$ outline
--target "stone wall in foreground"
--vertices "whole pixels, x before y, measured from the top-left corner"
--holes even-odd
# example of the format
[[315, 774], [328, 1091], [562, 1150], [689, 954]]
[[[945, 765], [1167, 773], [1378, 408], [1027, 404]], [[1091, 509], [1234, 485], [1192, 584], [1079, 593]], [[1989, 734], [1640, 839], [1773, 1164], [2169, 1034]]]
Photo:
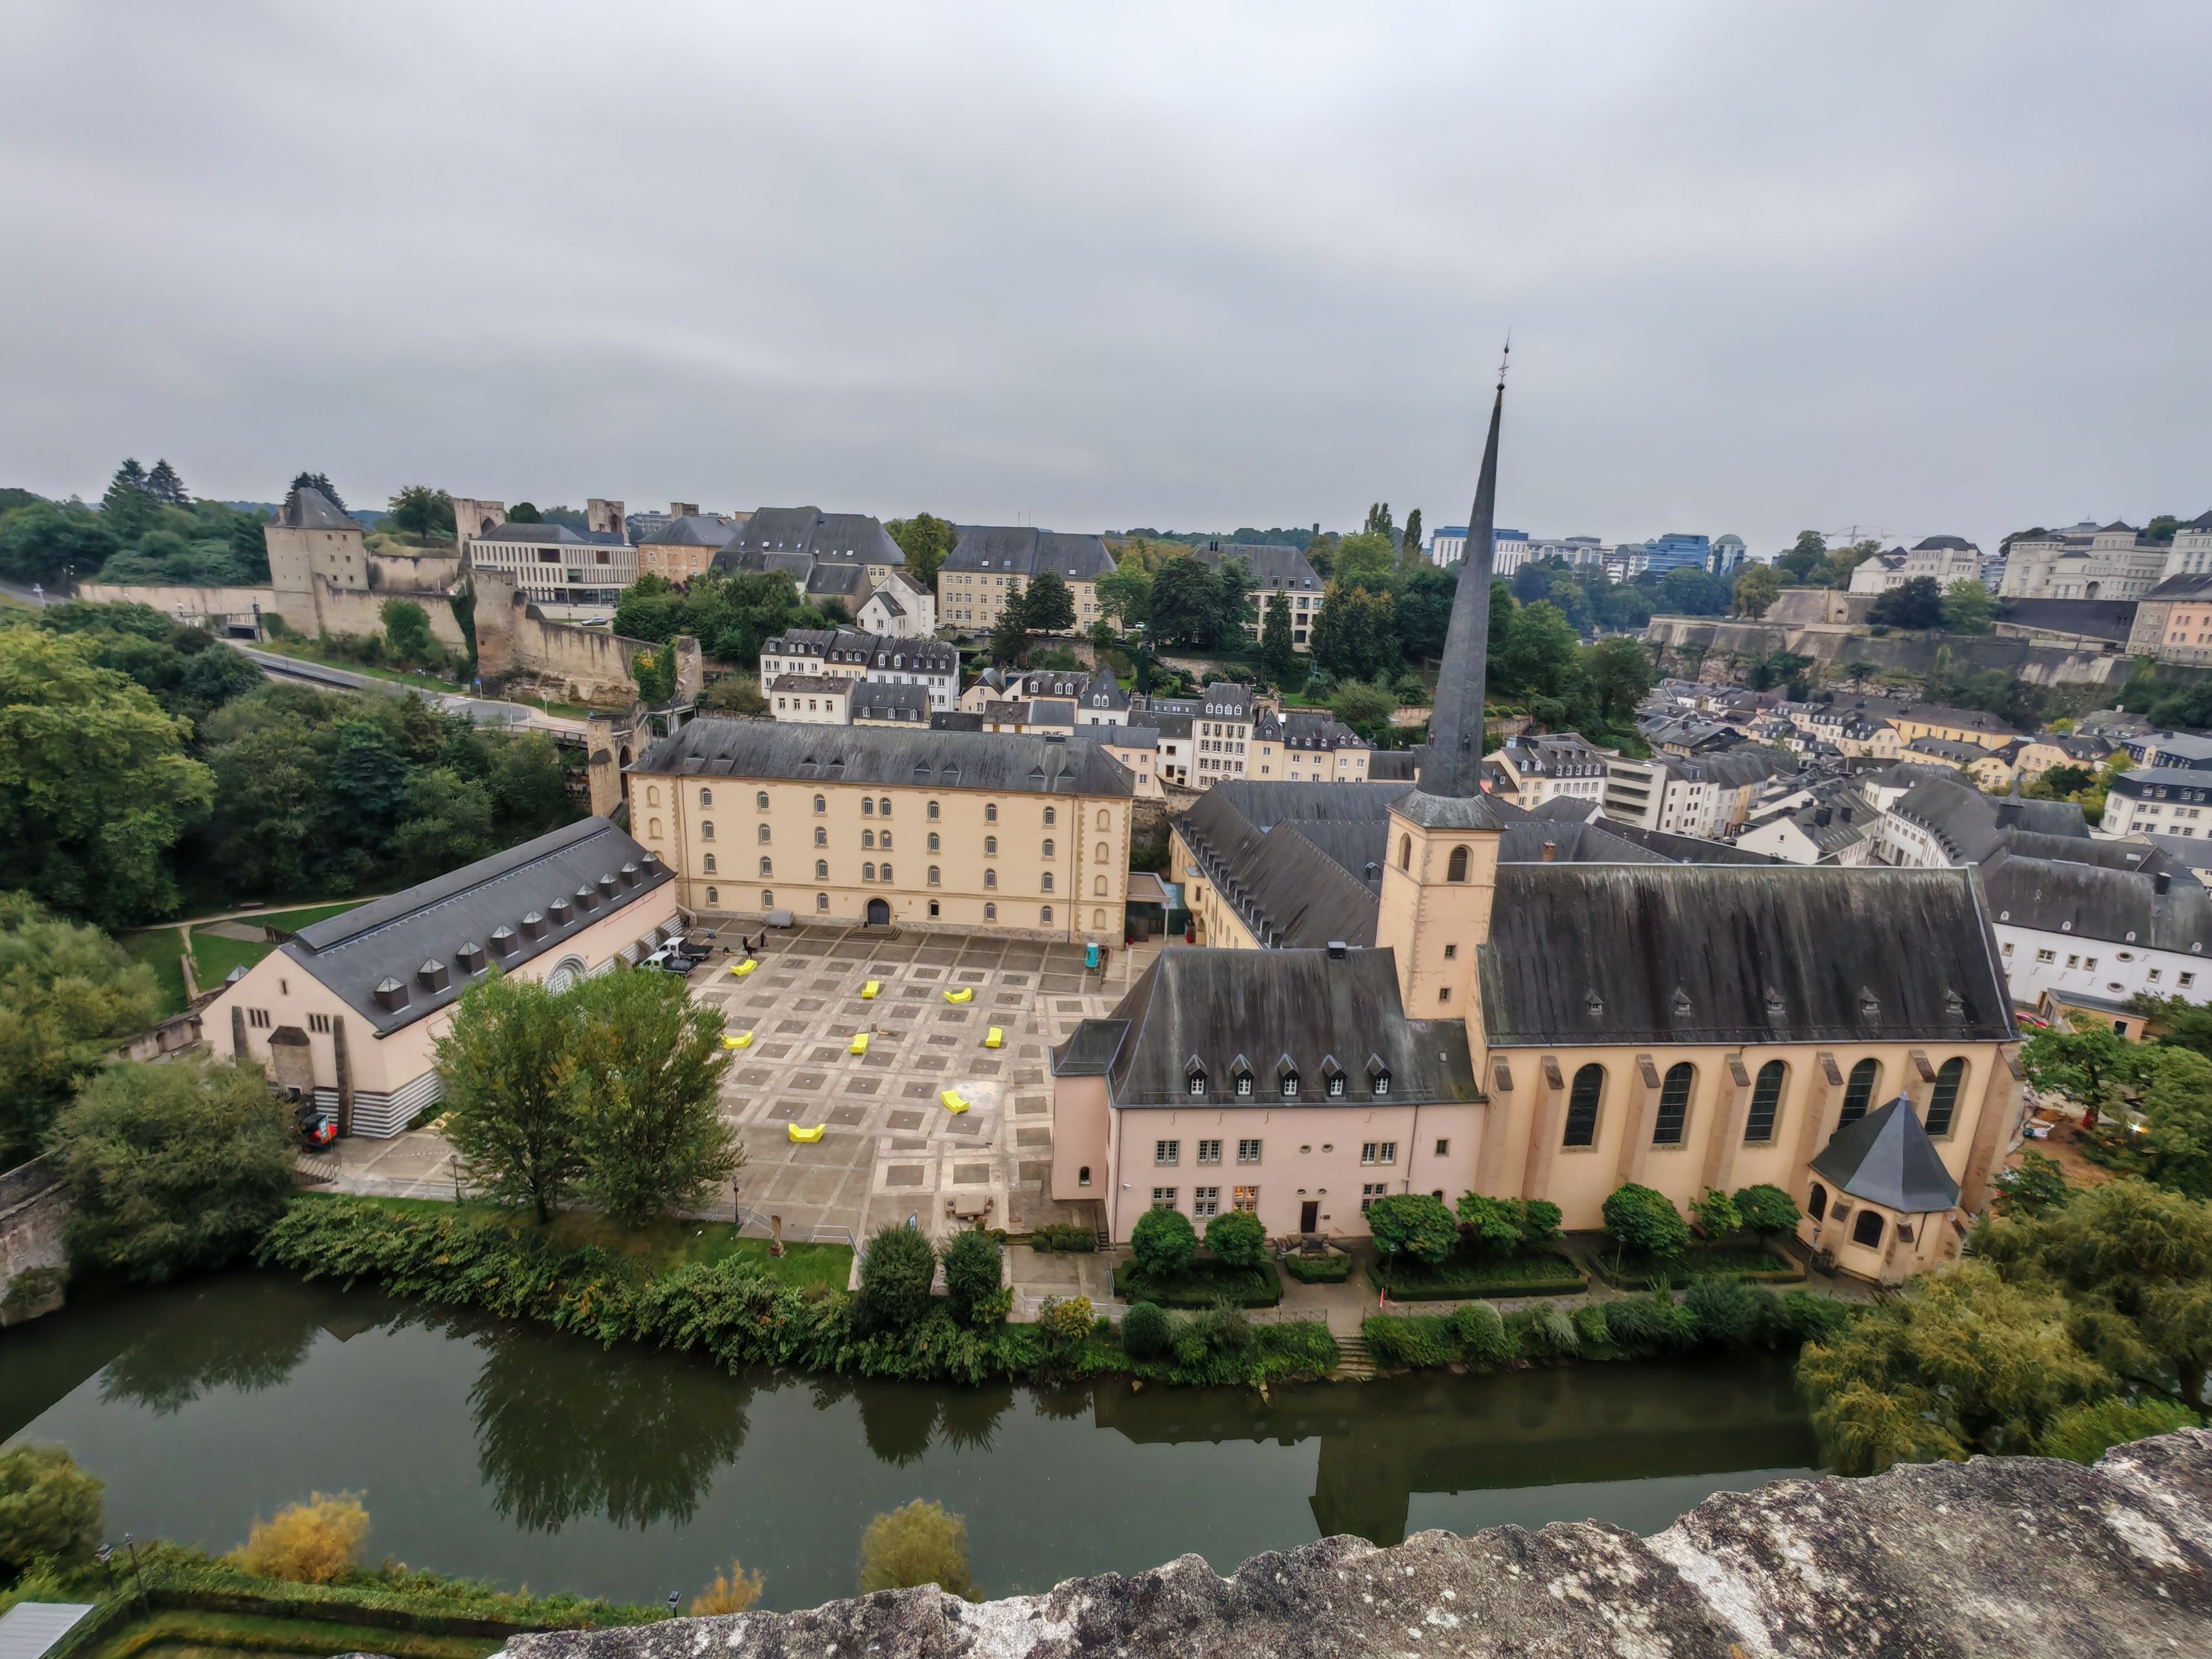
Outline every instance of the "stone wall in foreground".
[[2212, 1653], [2212, 1431], [2190, 1431], [2118, 1449], [2094, 1468], [2038, 1458], [1902, 1468], [1872, 1480], [1777, 1483], [1757, 1493], [1717, 1495], [1650, 1540], [1595, 1522], [1493, 1529], [1466, 1539], [1431, 1531], [1386, 1551], [1345, 1536], [1249, 1560], [1226, 1581], [1193, 1555], [1148, 1573], [1068, 1580], [1048, 1594], [970, 1606], [932, 1589], [888, 1592], [812, 1609], [518, 1638], [504, 1650], [510, 1659], [1334, 1659], [1340, 1656], [1680, 1656], [1684, 1659], [1994, 1654], [2014, 1659]]

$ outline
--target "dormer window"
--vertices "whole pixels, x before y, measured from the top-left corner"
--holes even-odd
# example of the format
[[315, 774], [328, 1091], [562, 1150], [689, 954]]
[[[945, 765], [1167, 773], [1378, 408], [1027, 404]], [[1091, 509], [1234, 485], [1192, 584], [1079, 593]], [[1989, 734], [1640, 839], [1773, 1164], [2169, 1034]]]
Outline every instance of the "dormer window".
[[1250, 1097], [1254, 1092], [1254, 1078], [1249, 1071], [1240, 1068], [1233, 1073], [1234, 1092], [1237, 1097]]
[[1392, 1073], [1378, 1055], [1370, 1055], [1367, 1068], [1370, 1076], [1371, 1092], [1377, 1097], [1387, 1096], [1390, 1090]]
[[1193, 1096], [1203, 1096], [1207, 1091], [1207, 1075], [1202, 1066], [1194, 1057], [1187, 1065], [1186, 1072], [1188, 1092]]

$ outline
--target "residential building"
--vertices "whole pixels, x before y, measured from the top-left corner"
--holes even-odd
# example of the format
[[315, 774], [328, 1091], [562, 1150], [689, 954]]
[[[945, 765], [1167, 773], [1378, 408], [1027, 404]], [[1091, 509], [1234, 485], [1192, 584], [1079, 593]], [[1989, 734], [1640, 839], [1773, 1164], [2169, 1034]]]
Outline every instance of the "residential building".
[[931, 725], [933, 712], [928, 687], [917, 683], [896, 684], [871, 678], [841, 683], [850, 686], [850, 723], [855, 726], [905, 726], [925, 730]]
[[994, 628], [1007, 596], [1024, 591], [1036, 576], [1047, 569], [1056, 572], [1069, 587], [1074, 611], [1073, 626], [1064, 633], [1085, 633], [1105, 615], [1097, 595], [1097, 580], [1115, 570], [1115, 562], [1101, 536], [1058, 532], [1026, 526], [960, 526], [958, 541], [937, 573], [938, 613], [943, 626], [971, 635]]
[[2039, 847], [2049, 842], [2076, 843], [2060, 855], [2070, 857], [2084, 850], [2091, 835], [2078, 804], [1987, 795], [1951, 773], [1917, 782], [1884, 809], [1880, 843], [1873, 857], [1880, 863], [1911, 868], [1941, 868], [1981, 864], [2023, 834], [2036, 836]]
[[2162, 570], [2165, 577], [2212, 573], [2212, 510], [2178, 526]]
[[639, 572], [638, 552], [619, 532], [611, 529], [577, 532], [557, 524], [507, 522], [471, 537], [468, 557], [472, 568], [503, 571], [513, 576], [524, 596], [550, 619], [593, 623], [611, 622], [623, 590], [635, 584]]
[[2144, 844], [2099, 842], [2093, 856], [2038, 857], [2008, 848], [1992, 855], [1980, 871], [2003, 968], [2016, 1005], [2044, 1007], [2051, 1001], [2096, 1011], [2124, 1035], [2140, 1035], [2140, 1018], [2130, 1006], [2136, 996], [2179, 997], [2199, 1005], [2212, 1000], [2212, 968], [2203, 954], [2212, 941], [2212, 900], [2186, 866]]
[[1848, 591], [1858, 594], [1879, 594], [1904, 586], [1908, 581], [1926, 576], [1947, 590], [1954, 580], [1982, 580], [1984, 562], [1978, 548], [1963, 538], [1948, 534], [1927, 537], [1909, 550], [1900, 546], [1863, 562], [1853, 569]]
[[884, 574], [855, 614], [855, 623], [860, 629], [882, 637], [906, 639], [933, 639], [937, 632], [936, 595], [901, 568]]
[[1609, 756], [1574, 732], [1510, 737], [1486, 759], [1498, 769], [1514, 803], [1525, 811], [1562, 794], [1598, 802], [1605, 798]]
[[1869, 696], [1838, 697], [1828, 702], [1792, 706], [1794, 721], [1811, 733], [1842, 745], [1847, 730], [1887, 723], [1893, 731], [1900, 745], [1923, 737], [1994, 749], [2021, 735], [2000, 718], [1987, 712]]
[[2160, 662], [2184, 666], [2212, 665], [2212, 571], [2191, 571], [2167, 575], [2141, 599], [2126, 641], [2130, 655], [2151, 657]]
[[[1209, 927], [1261, 946], [1165, 951], [1109, 1015], [1082, 1020], [1053, 1051], [1055, 1200], [1095, 1204], [1099, 1226], [1118, 1242], [1151, 1207], [1240, 1206], [1274, 1237], [1364, 1234], [1364, 1206], [1391, 1193], [1468, 1193], [1556, 1203], [1569, 1229], [1600, 1227], [1604, 1199], [1625, 1181], [1652, 1186], [1684, 1206], [1705, 1189], [1768, 1181], [1793, 1194], [1807, 1215], [1800, 1237], [1856, 1277], [1893, 1282], [1954, 1255], [2021, 1118], [2015, 1034], [1973, 872], [1638, 863], [1505, 858], [1504, 842], [1527, 823], [1486, 791], [1480, 741], [1501, 389], [1492, 416], [1426, 753], [1416, 788], [1224, 782], [1245, 798], [1319, 797], [1292, 822], [1226, 823], [1238, 794], [1200, 803], [1182, 838], [1178, 877], [1196, 867], [1221, 905]], [[1860, 1178], [1885, 1160], [1923, 1172], [1908, 1193]], [[1562, 822], [1535, 835], [1610, 834], [1601, 825]], [[1379, 860], [1370, 802], [1384, 793]], [[1371, 915], [1371, 945], [1353, 943]]]
[[629, 525], [635, 538], [637, 564], [640, 574], [656, 575], [683, 586], [713, 567], [716, 556], [733, 539], [744, 520], [729, 515], [690, 514], [678, 517], [658, 514], [632, 514]]
[[2118, 749], [2137, 767], [2212, 771], [2212, 736], [2166, 730], [2128, 736], [2119, 741]]
[[2101, 769], [2116, 751], [2112, 742], [2078, 734], [2068, 736], [2044, 734], [2024, 740], [2015, 763], [2016, 774], [2023, 785], [2057, 765], [2072, 765], [2094, 772]]
[[960, 696], [957, 707], [969, 712], [981, 712], [996, 703], [1042, 700], [1079, 701], [1085, 696], [1092, 684], [1092, 675], [1084, 669], [1009, 671], [994, 666], [985, 669]]
[[1938, 738], [1916, 738], [1905, 746], [1902, 759], [1921, 757], [1963, 770], [1984, 792], [2002, 793], [2011, 786], [2014, 776], [2013, 763], [2022, 744], [2017, 738], [1999, 750], [1988, 750], [1978, 744], [1958, 743]]
[[2168, 548], [2148, 541], [2136, 528], [2117, 521], [2102, 526], [2086, 522], [2063, 530], [2009, 538], [2004, 550], [2007, 562], [2001, 590], [2007, 597], [2089, 599], [2138, 599], [2150, 592], [2165, 577]]
[[1243, 559], [1255, 583], [1249, 597], [1254, 616], [1246, 630], [1249, 638], [1259, 639], [1268, 607], [1276, 593], [1285, 595], [1289, 606], [1293, 650], [1309, 652], [1311, 625], [1322, 604], [1322, 582], [1299, 548], [1284, 545], [1215, 543], [1193, 549], [1193, 556], [1217, 572], [1225, 560]]
[[[676, 520], [689, 516], [700, 515], [700, 506], [696, 503], [672, 502], [667, 511], [645, 510], [629, 513], [625, 528], [634, 544], [641, 545]], [[732, 515], [712, 514], [708, 517], [726, 518]]]
[[775, 678], [788, 673], [874, 679], [894, 684], [920, 684], [928, 688], [932, 709], [950, 709], [958, 699], [959, 656], [954, 647], [936, 641], [872, 635], [855, 629], [789, 630], [763, 643], [759, 665], [763, 695], [767, 694]]
[[1110, 666], [1102, 666], [1076, 696], [1079, 723], [1085, 726], [1119, 726], [1131, 723], [1131, 696], [1121, 687]]
[[857, 678], [792, 672], [776, 676], [763, 689], [775, 720], [804, 724], [842, 726], [850, 725], [853, 688], [861, 683]]
[[2208, 807], [2212, 805], [2212, 772], [2187, 766], [2161, 765], [2128, 770], [2113, 781], [2108, 789], [2101, 829], [2106, 835], [2118, 836], [2155, 833], [2186, 839], [2201, 838], [2212, 833], [2212, 819], [2208, 819]]
[[1650, 568], [1650, 550], [1646, 544], [1639, 543], [1626, 543], [1604, 550], [1602, 563], [1608, 578], [1618, 584], [1630, 582]]
[[[1158, 799], [1164, 795], [1159, 769], [1161, 732], [1155, 726], [1117, 723], [1100, 726], [1094, 736], [1107, 754], [1127, 769], [1133, 780], [1135, 794], [1139, 798]], [[1087, 730], [1082, 734], [1087, 738], [1095, 734]]]
[[1133, 790], [1131, 775], [1093, 741], [859, 726], [833, 730], [701, 717], [659, 742], [626, 770], [626, 798], [640, 840], [674, 872], [687, 908], [755, 921], [781, 912], [811, 920], [1113, 943], [1124, 938]]
[[1374, 746], [1332, 715], [1325, 713], [1263, 710], [1254, 725], [1249, 775], [1293, 781], [1365, 782], [1369, 777], [1369, 761]]
[[[1142, 716], [1161, 731], [1163, 773], [1165, 781], [1184, 787], [1205, 789], [1225, 777], [1246, 776], [1255, 758], [1249, 752], [1260, 712], [1251, 686], [1217, 681], [1205, 685], [1197, 697], [1182, 699], [1147, 698]], [[1178, 717], [1190, 721], [1187, 734], [1178, 729]]]
[[714, 557], [714, 568], [744, 571], [781, 571], [790, 575], [803, 594], [812, 601], [841, 600], [854, 615], [886, 576], [904, 568], [904, 555], [875, 517], [856, 514], [827, 514], [810, 506], [795, 508], [761, 508], [745, 516], [733, 537]]
[[980, 712], [980, 731], [1023, 735], [1072, 735], [1075, 727], [1075, 704], [1067, 699], [1038, 699], [1032, 701], [1009, 701], [988, 703]]
[[590, 817], [303, 929], [226, 986], [201, 1017], [213, 1054], [262, 1065], [277, 1089], [334, 1111], [341, 1133], [388, 1138], [435, 1106], [441, 1094], [433, 1045], [450, 1027], [454, 1003], [494, 969], [558, 990], [635, 963], [684, 929], [675, 878], [650, 850], [604, 818]]
[[1829, 787], [1796, 792], [1784, 804], [1753, 814], [1734, 840], [1738, 849], [1760, 853], [1790, 864], [1858, 866], [1871, 862], [1879, 841], [1881, 814], [1872, 802], [1841, 781]]
[[1133, 721], [1140, 719], [1158, 733], [1158, 774], [1162, 784], [1187, 789], [1201, 787], [1194, 781], [1197, 757], [1195, 732], [1198, 723], [1192, 715], [1169, 708], [1154, 707], [1133, 713]]
[[1607, 817], [1665, 833], [1717, 840], [1731, 836], [1750, 818], [1755, 800], [1773, 780], [1796, 775], [1798, 760], [1788, 751], [1765, 745], [1746, 744], [1730, 749], [1689, 756], [1660, 755], [1642, 762], [1607, 756], [1605, 775], [1598, 796]]

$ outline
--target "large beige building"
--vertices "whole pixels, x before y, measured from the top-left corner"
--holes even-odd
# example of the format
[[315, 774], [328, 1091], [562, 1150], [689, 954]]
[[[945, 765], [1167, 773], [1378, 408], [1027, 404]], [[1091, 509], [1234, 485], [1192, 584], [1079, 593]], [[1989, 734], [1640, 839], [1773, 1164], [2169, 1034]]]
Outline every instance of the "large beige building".
[[[1599, 1229], [1604, 1200], [1625, 1182], [1650, 1185], [1684, 1208], [1705, 1189], [1771, 1182], [1804, 1208], [1802, 1237], [1854, 1275], [1892, 1282], [1954, 1255], [2021, 1116], [2016, 1037], [1994, 936], [1975, 872], [1504, 860], [1509, 823], [1484, 791], [1480, 746], [1498, 411], [1495, 407], [1420, 783], [1391, 802], [1370, 902], [1341, 893], [1344, 915], [1373, 917], [1373, 945], [1167, 951], [1108, 1018], [1085, 1020], [1054, 1053], [1054, 1199], [1091, 1202], [1116, 1240], [1154, 1205], [1205, 1218], [1227, 1206], [1250, 1209], [1273, 1236], [1361, 1235], [1374, 1200], [1404, 1192], [1541, 1199], [1559, 1205], [1569, 1229]], [[1262, 862], [1310, 842], [1304, 825], [1266, 836]], [[1314, 842], [1311, 884], [1334, 860]]]
[[1097, 593], [1097, 580], [1115, 568], [1114, 558], [1100, 536], [1057, 532], [1026, 526], [963, 526], [956, 546], [937, 571], [938, 616], [942, 626], [965, 633], [988, 632], [995, 625], [1008, 596], [1024, 591], [1043, 570], [1055, 571], [1069, 587], [1075, 622], [1069, 633], [1084, 632], [1105, 616]]
[[634, 833], [678, 874], [680, 900], [693, 911], [755, 920], [785, 911], [797, 918], [1114, 943], [1123, 938], [1134, 783], [1097, 742], [878, 726], [809, 726], [703, 718], [657, 744], [628, 769], [626, 790]]
[[560, 988], [635, 962], [682, 928], [674, 878], [647, 849], [603, 818], [587, 818], [421, 884], [307, 927], [228, 986], [202, 1015], [209, 1044], [218, 1058], [243, 1058], [263, 1066], [276, 1085], [334, 1111], [342, 1133], [380, 1137], [397, 1134], [441, 1097], [433, 1046], [450, 1025], [453, 1004], [493, 969]]

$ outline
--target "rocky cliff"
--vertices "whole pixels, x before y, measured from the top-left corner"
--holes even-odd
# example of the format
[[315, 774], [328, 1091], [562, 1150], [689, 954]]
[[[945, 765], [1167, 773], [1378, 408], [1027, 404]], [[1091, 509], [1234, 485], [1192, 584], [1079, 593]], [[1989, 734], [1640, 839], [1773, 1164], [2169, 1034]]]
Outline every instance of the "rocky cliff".
[[1735, 1659], [1768, 1656], [2085, 1656], [2212, 1654], [2212, 1431], [2191, 1431], [2116, 1450], [2094, 1468], [2034, 1458], [1900, 1468], [1871, 1480], [1778, 1483], [1755, 1494], [1719, 1494], [1649, 1540], [1595, 1522], [1492, 1530], [1467, 1539], [1432, 1531], [1385, 1550], [1346, 1536], [1249, 1561], [1225, 1581], [1194, 1555], [1147, 1573], [1069, 1580], [1048, 1593], [971, 1606], [931, 1589], [887, 1592], [804, 1612], [678, 1620], [632, 1629], [528, 1636], [508, 1644], [509, 1659], [1099, 1659], [1108, 1656], [1272, 1659], [1276, 1656], [1674, 1656]]

